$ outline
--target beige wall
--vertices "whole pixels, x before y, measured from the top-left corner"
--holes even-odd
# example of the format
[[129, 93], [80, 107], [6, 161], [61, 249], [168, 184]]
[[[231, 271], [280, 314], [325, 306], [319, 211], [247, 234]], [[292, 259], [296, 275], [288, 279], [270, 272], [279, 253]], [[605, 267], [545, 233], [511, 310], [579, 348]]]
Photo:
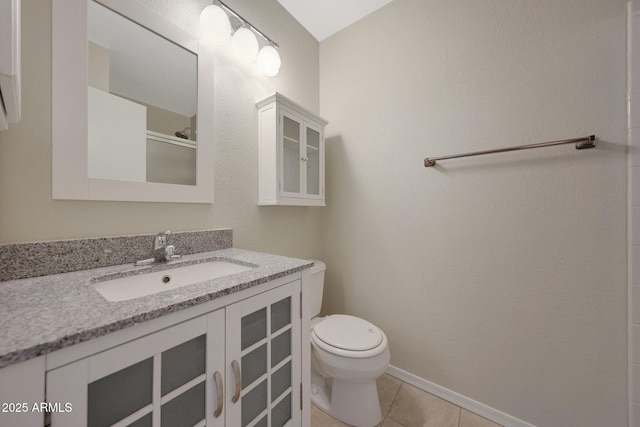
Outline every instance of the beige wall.
[[[325, 311], [342, 311], [362, 316], [381, 326], [389, 334], [393, 365], [538, 426], [624, 426], [626, 421], [626, 318], [625, 3], [620, 0], [580, 0], [525, 2], [509, 0], [472, 1], [398, 0], [321, 44], [319, 65], [317, 43], [273, 0], [229, 0], [228, 4], [280, 43], [283, 66], [278, 78], [261, 78], [220, 57], [216, 63], [216, 201], [214, 205], [61, 201], [51, 201], [51, 1], [23, 0], [23, 119], [0, 134], [0, 243], [223, 227], [234, 228], [235, 246], [303, 257], [320, 256], [328, 265]], [[328, 119], [327, 208], [257, 207], [257, 119], [254, 102], [276, 89]], [[446, 162], [434, 170], [422, 167], [423, 157], [590, 134], [601, 137], [599, 148], [581, 153], [565, 147]], [[198, 24], [195, 16], [209, 1], [137, 0], [188, 28]]]
[[[198, 119], [215, 121], [216, 129], [216, 199], [214, 204], [125, 203], [117, 202], [55, 201], [51, 197], [51, 1], [23, 0], [23, 29], [22, 52], [23, 106], [21, 122], [0, 133], [0, 243], [153, 232], [169, 229], [178, 231], [225, 227], [234, 228], [235, 246], [303, 257], [312, 256], [317, 233], [319, 209], [257, 207], [257, 114], [254, 102], [277, 90], [313, 110], [318, 111], [318, 43], [274, 0], [255, 2], [248, 0], [232, 0], [227, 3], [282, 45], [280, 52], [283, 64], [280, 75], [274, 78], [263, 77], [237, 66], [225, 58], [217, 58], [215, 80], [215, 117]], [[198, 25], [199, 13], [210, 1], [182, 1], [140, 1], [188, 29]]]
[[[320, 44], [320, 114], [329, 121], [327, 148], [327, 207], [322, 218], [323, 242], [322, 257], [328, 263], [325, 312], [345, 312], [365, 317], [387, 332], [394, 366], [538, 426], [626, 426], [626, 121], [625, 110], [626, 72], [625, 40], [626, 2], [622, 0], [545, 0], [533, 2], [506, 0], [397, 0]], [[601, 139], [597, 149], [579, 152], [568, 146], [449, 161], [429, 170], [421, 164], [426, 157], [582, 136], [594, 133]]]

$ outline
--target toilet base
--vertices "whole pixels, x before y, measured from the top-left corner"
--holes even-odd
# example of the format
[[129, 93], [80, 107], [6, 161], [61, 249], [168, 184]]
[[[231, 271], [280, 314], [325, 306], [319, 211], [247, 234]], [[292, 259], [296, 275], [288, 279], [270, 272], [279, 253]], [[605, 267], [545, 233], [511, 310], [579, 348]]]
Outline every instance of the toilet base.
[[358, 427], [375, 427], [381, 422], [382, 416], [377, 389], [376, 381], [358, 382], [348, 382], [333, 378], [326, 378], [316, 374], [312, 375], [311, 400], [318, 408], [342, 422]]

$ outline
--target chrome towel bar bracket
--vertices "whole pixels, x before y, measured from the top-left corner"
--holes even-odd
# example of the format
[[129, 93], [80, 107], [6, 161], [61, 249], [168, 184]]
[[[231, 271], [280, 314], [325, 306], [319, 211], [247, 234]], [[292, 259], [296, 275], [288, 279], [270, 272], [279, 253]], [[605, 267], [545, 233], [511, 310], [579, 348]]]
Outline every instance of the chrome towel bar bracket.
[[435, 166], [437, 161], [458, 158], [491, 154], [505, 152], [522, 150], [554, 146], [559, 145], [575, 143], [575, 148], [579, 150], [593, 148], [595, 147], [596, 136], [594, 135], [584, 137], [564, 140], [553, 141], [533, 144], [509, 147], [498, 149], [473, 152], [461, 154], [445, 156], [424, 158], [424, 167], [431, 167]]

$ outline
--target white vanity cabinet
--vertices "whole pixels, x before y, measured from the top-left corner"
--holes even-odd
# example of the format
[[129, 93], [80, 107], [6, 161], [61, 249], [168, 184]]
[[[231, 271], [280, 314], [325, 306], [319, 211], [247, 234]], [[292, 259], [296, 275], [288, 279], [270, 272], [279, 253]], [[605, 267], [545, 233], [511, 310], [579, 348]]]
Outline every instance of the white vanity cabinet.
[[0, 427], [42, 427], [45, 409], [41, 406], [45, 400], [43, 382], [45, 368], [44, 355], [36, 358], [10, 365], [0, 370], [0, 423]]
[[46, 402], [58, 402], [62, 409], [67, 402], [73, 406], [71, 411], [54, 411], [51, 415], [51, 426], [112, 426], [157, 427], [206, 426], [211, 427], [302, 426], [301, 393], [302, 384], [300, 294], [300, 280], [296, 280], [242, 300], [77, 360], [46, 372]]
[[305, 109], [279, 93], [275, 93], [256, 104], [259, 118], [259, 205], [325, 206], [325, 151], [324, 128], [328, 122]]

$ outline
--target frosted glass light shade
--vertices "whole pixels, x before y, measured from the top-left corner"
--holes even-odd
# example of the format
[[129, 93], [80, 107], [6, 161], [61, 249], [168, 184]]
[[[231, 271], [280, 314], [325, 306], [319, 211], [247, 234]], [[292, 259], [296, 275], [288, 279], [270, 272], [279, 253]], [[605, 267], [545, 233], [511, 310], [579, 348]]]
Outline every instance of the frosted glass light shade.
[[278, 51], [274, 47], [270, 45], [265, 45], [259, 52], [257, 58], [257, 66], [259, 71], [263, 74], [270, 77], [276, 76], [278, 74], [281, 64], [281, 60]]
[[258, 53], [259, 46], [256, 38], [253, 32], [246, 28], [239, 28], [234, 34], [231, 41], [235, 55], [241, 62], [249, 62], [255, 60]]
[[222, 45], [229, 42], [231, 38], [232, 29], [229, 18], [222, 8], [216, 5], [210, 5], [205, 7], [200, 16], [200, 38], [216, 45]]

